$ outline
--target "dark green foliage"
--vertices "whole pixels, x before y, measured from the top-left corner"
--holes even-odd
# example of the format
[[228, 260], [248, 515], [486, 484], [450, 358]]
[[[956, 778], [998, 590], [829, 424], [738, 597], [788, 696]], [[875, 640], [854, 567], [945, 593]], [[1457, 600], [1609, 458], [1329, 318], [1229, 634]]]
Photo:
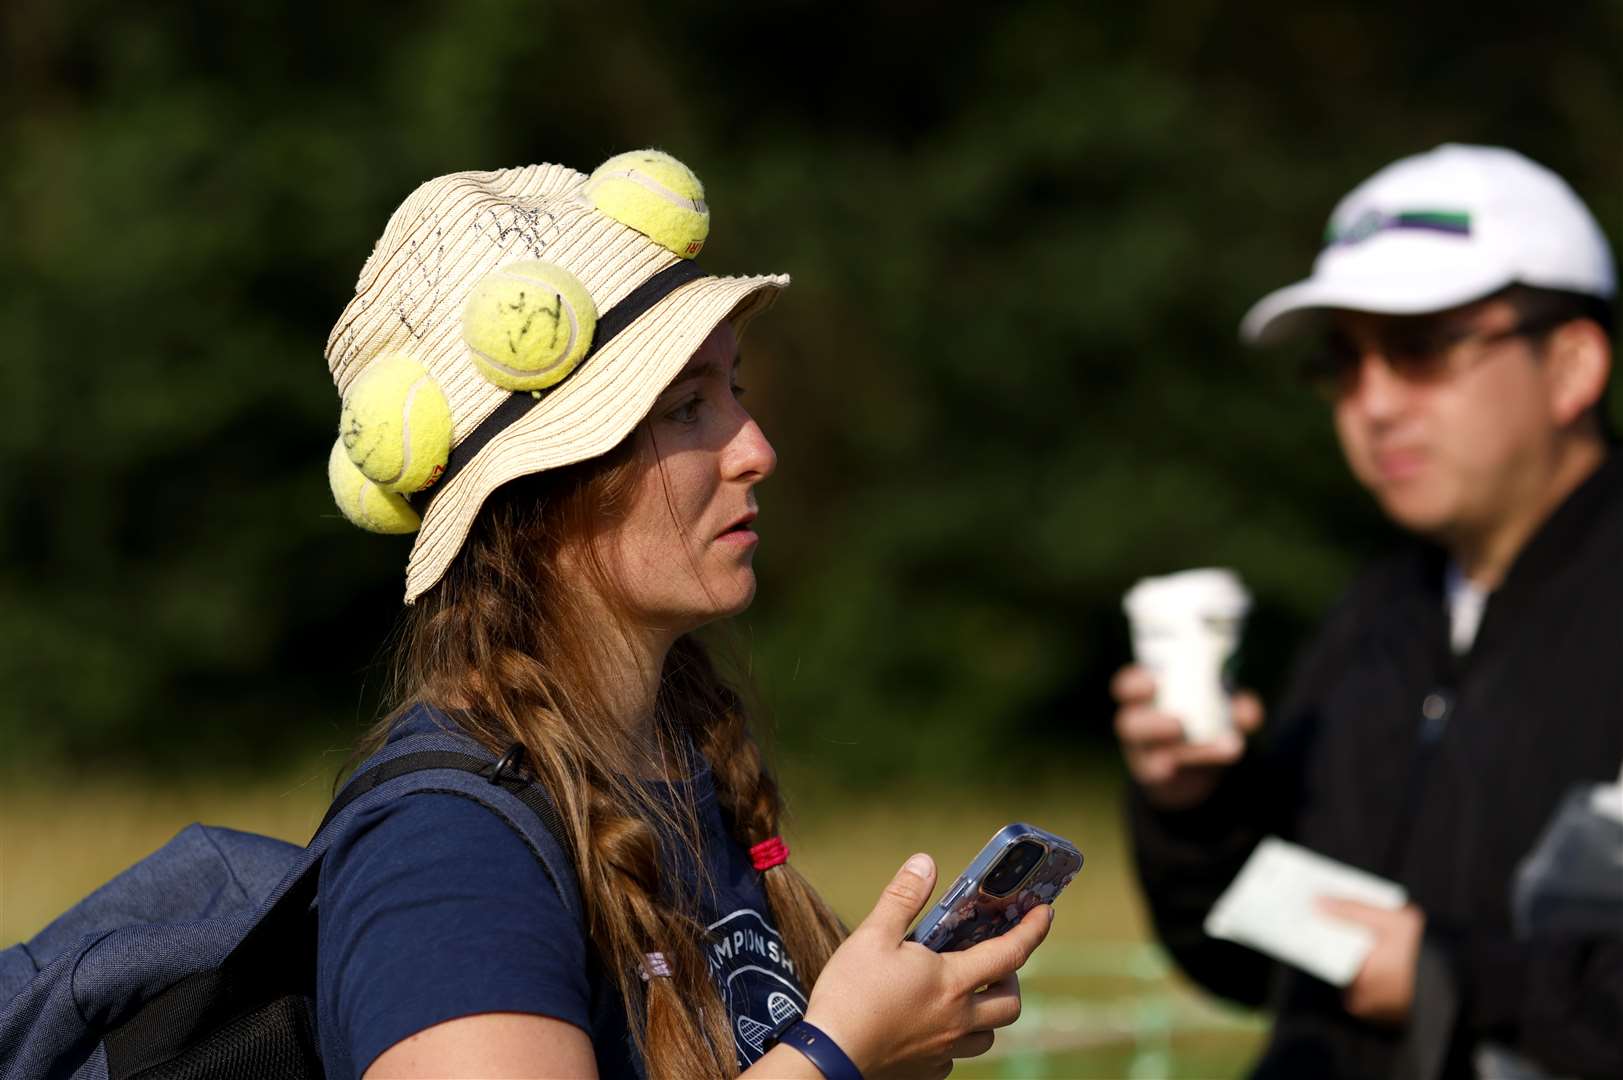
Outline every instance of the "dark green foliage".
[[143, 14], [130, 5], [17, 2], [5, 14], [0, 339], [6, 342], [0, 502], [9, 545], [0, 572], [0, 754], [255, 766], [310, 746], [345, 747], [373, 708], [381, 644], [396, 615], [407, 543], [350, 529], [331, 507], [322, 471], [339, 409], [319, 354], [386, 215], [419, 180], [446, 171], [552, 159], [586, 170], [613, 152], [657, 143], [705, 178], [716, 220], [704, 263], [720, 271], [789, 270], [797, 284], [748, 339], [745, 384], [783, 463], [762, 494], [761, 598], [737, 635], [780, 745], [858, 780], [911, 771], [958, 775], [1058, 760], [1108, 738], [1107, 676], [1127, 653], [1118, 596], [1137, 576], [1197, 564], [1236, 566], [1262, 602], [1246, 650], [1250, 681], [1274, 688], [1300, 636], [1383, 535], [1381, 523], [1341, 468], [1319, 404], [1288, 377], [1288, 361], [1241, 351], [1234, 328], [1250, 301], [1305, 272], [1333, 200], [1385, 161], [1448, 139], [1513, 144], [1565, 174], [1622, 240], [1623, 7], [1609, 2], [1535, 6], [1158, 2], [1136, 5], [1006, 4], [949, 15], [931, 5], [697, 4], [196, 4]]

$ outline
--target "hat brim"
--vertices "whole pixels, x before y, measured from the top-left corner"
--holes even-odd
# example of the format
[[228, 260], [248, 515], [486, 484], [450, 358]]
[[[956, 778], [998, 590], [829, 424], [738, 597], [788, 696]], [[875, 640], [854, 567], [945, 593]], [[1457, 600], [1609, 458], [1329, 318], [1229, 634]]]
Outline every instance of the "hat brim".
[[649, 309], [524, 415], [496, 435], [432, 497], [425, 508], [408, 563], [405, 598], [409, 604], [438, 582], [460, 549], [484, 501], [502, 484], [528, 475], [594, 458], [617, 446], [648, 413], [656, 399], [719, 323], [729, 319], [740, 334], [749, 320], [770, 306], [790, 279], [782, 274], [750, 277], [702, 277], [679, 288]]
[[1275, 345], [1300, 337], [1320, 325], [1327, 310], [1338, 309], [1390, 315], [1430, 314], [1470, 303], [1513, 283], [1513, 276], [1501, 267], [1486, 265], [1467, 273], [1451, 272], [1446, 280], [1430, 275], [1392, 275], [1360, 280], [1337, 280], [1315, 277], [1278, 289], [1259, 300], [1242, 319], [1240, 330], [1242, 340], [1252, 345]]

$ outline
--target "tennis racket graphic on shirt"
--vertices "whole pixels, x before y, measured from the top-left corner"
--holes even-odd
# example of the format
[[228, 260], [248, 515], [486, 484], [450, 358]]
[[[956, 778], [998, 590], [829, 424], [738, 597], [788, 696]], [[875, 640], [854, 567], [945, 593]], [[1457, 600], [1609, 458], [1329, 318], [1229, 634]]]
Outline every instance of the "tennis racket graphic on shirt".
[[771, 1022], [765, 1023], [743, 1014], [739, 1015], [736, 1022], [740, 1037], [758, 1053], [764, 1052], [764, 1043], [768, 1035], [787, 1019], [799, 1015], [801, 1010], [788, 995], [775, 991], [768, 995], [767, 1004]]

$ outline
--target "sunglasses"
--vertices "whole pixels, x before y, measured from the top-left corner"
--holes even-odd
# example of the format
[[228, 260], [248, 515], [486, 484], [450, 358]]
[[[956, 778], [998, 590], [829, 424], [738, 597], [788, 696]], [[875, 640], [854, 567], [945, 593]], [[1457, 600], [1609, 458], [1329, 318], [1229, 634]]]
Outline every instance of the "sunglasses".
[[[1462, 370], [1462, 356], [1473, 355], [1480, 359], [1490, 346], [1517, 338], [1540, 336], [1570, 317], [1549, 315], [1522, 319], [1508, 328], [1492, 331], [1419, 322], [1411, 326], [1397, 326], [1383, 332], [1371, 343], [1389, 370], [1405, 382], [1420, 385], [1442, 382]], [[1305, 382], [1332, 402], [1356, 391], [1367, 350], [1343, 332], [1331, 332], [1318, 352], [1304, 359], [1300, 372]]]

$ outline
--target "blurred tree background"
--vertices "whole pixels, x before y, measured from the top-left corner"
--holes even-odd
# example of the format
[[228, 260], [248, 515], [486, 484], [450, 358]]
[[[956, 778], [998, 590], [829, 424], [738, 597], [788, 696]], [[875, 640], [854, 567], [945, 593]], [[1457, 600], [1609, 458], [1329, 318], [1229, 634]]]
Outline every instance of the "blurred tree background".
[[1390, 159], [1450, 140], [1511, 144], [1567, 176], [1615, 240], [1623, 239], [1623, 4], [1216, 3], [926, 5], [430, 2], [167, 4], [10, 0], [4, 11], [0, 168], [6, 227], [0, 247], [5, 553], [0, 565], [0, 755], [11, 764], [65, 762], [251, 770], [350, 742], [375, 711], [384, 643], [398, 614], [407, 542], [355, 531], [331, 507], [323, 470], [339, 412], [320, 349], [390, 211], [423, 178], [450, 171], [554, 160], [585, 170], [621, 149], [660, 145], [705, 179], [715, 221], [703, 262], [716, 272], [791, 271], [797, 283], [746, 341], [748, 399], [780, 451], [780, 472], [762, 491], [761, 597], [732, 633], [784, 751], [851, 783], [1065, 768], [1109, 746], [1108, 676], [1128, 653], [1119, 595], [1139, 576], [1195, 565], [1235, 566], [1258, 595], [1244, 672], [1263, 691], [1278, 686], [1296, 645], [1356, 566], [1387, 540], [1381, 521], [1341, 467], [1321, 404], [1293, 382], [1290, 358], [1248, 354], [1234, 329], [1249, 302], [1306, 272], [1331, 204]]

